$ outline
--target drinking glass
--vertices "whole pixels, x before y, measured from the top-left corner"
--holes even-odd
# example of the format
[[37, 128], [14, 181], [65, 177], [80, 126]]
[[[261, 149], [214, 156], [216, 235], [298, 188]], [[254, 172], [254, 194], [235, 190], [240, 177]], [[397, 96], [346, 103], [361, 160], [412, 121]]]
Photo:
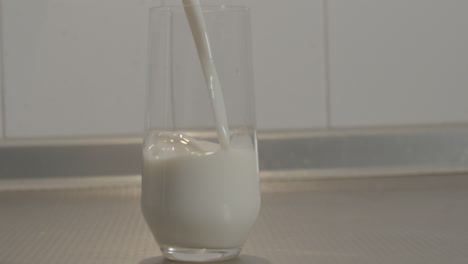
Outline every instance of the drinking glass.
[[211, 261], [229, 259], [238, 255], [258, 215], [260, 203], [252, 64], [251, 59], [251, 39], [249, 10], [244, 7], [205, 5], [201, 4], [212, 56], [221, 86], [228, 125], [228, 145], [222, 146], [217, 134], [217, 125], [211, 99], [190, 27], [183, 8], [179, 5], [156, 7], [150, 10], [148, 69], [148, 82], [144, 142], [141, 205], [143, 215], [164, 256], [169, 259], [183, 261]]

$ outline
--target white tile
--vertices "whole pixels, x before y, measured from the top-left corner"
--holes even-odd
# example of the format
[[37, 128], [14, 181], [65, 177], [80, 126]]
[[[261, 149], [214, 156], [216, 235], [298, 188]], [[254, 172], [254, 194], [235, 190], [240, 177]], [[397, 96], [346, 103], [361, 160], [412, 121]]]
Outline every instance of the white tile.
[[[2, 103], [3, 105], [2, 95], [3, 97], [2, 90], [2, 83], [1, 85], [2, 80], [1, 73], [0, 74], [0, 140], [3, 139], [3, 129], [4, 131], [3, 122], [3, 108]], [[1, 60], [0, 62], [0, 72], [1, 70]]]
[[[142, 132], [144, 106], [146, 41], [147, 35], [147, 5], [155, 0], [130, 1], [124, 0], [23, 0], [3, 0], [4, 10], [2, 15], [4, 32], [6, 121], [6, 133], [8, 137], [73, 136], [116, 134], [133, 134]], [[285, 8], [284, 1], [274, 0], [243, 1], [234, 3], [247, 3], [252, 9], [253, 39], [256, 85], [258, 126], [262, 129], [276, 129], [321, 127], [325, 126], [325, 103], [323, 41], [323, 9], [321, 0], [301, 0]]]
[[[3, 125], [3, 100], [2, 98], [3, 94], [2, 87], [2, 83], [3, 81], [1, 71], [2, 73], [2, 66], [1, 55], [0, 57], [0, 140], [3, 139], [3, 132], [4, 128]], [[0, 54], [1, 52], [1, 45], [0, 47]]]
[[285, 0], [264, 0], [248, 1], [239, 1], [251, 8], [253, 39], [253, 50], [255, 74], [258, 127], [264, 129], [314, 128], [326, 126], [325, 81], [324, 52], [324, 38], [323, 9], [322, 0], [297, 0], [292, 4], [285, 4]]
[[112, 0], [93, 1], [89, 0], [74, 1], [70, 0], [3, 0], [3, 29], [5, 73], [6, 133], [8, 137], [64, 136], [111, 134], [132, 134], [141, 133], [143, 125], [143, 110], [145, 79], [144, 57], [146, 45], [147, 10], [142, 1]]
[[329, 19], [331, 107], [332, 124], [336, 126], [385, 125], [457, 122], [468, 121], [468, 105], [465, 101], [468, 97], [468, 17], [466, 13], [468, 9], [468, 1], [448, 0], [444, 1], [432, 0], [396, 0], [390, 1], [380, 0], [376, 1], [360, 0], [328, 0]]
[[2, 44], [3, 46], [2, 33], [2, 21], [3, 23], [2, 14], [2, 4], [1, 0], [0, 1], [0, 140], [3, 139], [4, 129], [3, 122], [4, 124], [3, 115], [4, 117], [3, 106], [3, 82], [4, 84], [3, 75], [3, 49]]

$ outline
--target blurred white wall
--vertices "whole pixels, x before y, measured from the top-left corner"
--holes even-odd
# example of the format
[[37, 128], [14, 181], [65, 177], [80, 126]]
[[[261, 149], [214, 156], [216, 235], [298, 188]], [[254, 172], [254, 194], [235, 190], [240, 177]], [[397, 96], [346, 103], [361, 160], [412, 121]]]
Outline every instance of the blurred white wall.
[[[468, 1], [442, 0], [298, 0], [294, 1], [268, 0], [224, 0], [232, 4], [243, 4], [251, 6], [258, 127], [265, 130], [394, 125], [435, 124], [468, 121], [468, 54]], [[143, 122], [145, 82], [145, 61], [148, 8], [156, 1], [144, 0], [0, 0], [3, 66], [0, 119], [0, 134], [3, 138], [69, 136], [120, 135], [138, 135], [142, 133]]]

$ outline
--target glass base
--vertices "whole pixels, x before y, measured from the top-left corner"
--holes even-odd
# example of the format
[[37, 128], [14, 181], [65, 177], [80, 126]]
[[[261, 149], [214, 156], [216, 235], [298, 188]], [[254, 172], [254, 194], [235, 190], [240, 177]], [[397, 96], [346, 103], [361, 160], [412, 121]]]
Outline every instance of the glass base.
[[168, 259], [176, 261], [189, 262], [207, 262], [228, 260], [237, 257], [241, 250], [241, 248], [225, 249], [204, 249], [190, 248], [168, 247], [162, 247], [161, 250], [164, 256]]

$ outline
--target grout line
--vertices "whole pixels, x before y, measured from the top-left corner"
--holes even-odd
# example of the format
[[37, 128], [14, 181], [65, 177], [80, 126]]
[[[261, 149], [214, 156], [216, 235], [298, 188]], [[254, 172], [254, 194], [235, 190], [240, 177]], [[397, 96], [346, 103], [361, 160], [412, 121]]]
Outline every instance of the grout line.
[[332, 128], [331, 101], [331, 88], [330, 81], [331, 83], [330, 71], [331, 67], [330, 66], [330, 50], [329, 43], [330, 45], [329, 36], [329, 17], [328, 0], [323, 0], [324, 20], [323, 26], [324, 48], [324, 53], [325, 75], [325, 87], [326, 95], [325, 93], [326, 107], [326, 128]]
[[6, 112], [5, 103], [4, 72], [4, 59], [3, 52], [4, 54], [3, 41], [3, 21], [2, 17], [3, 9], [3, 0], [0, 0], [0, 116], [1, 134], [0, 139], [5, 139], [6, 137]]

